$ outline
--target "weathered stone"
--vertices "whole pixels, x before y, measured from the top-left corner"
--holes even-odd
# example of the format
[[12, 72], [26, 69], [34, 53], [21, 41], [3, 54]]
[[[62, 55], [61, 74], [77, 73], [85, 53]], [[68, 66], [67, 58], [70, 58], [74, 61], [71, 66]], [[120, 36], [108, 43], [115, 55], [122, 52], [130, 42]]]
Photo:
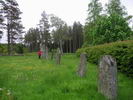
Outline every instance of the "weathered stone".
[[40, 46], [42, 52], [42, 56], [41, 56], [44, 60], [45, 56], [45, 50], [44, 52], [45, 48], [45, 45], [41, 43]]
[[86, 72], [86, 67], [87, 63], [86, 54], [84, 53], [80, 55], [80, 65], [79, 63], [77, 74], [81, 77], [85, 76]]
[[56, 50], [54, 49], [52, 49], [51, 52], [51, 60], [53, 60], [55, 58], [56, 54]]
[[51, 53], [51, 60], [53, 60], [54, 56], [54, 50], [52, 50]]
[[46, 46], [45, 54], [45, 58], [48, 59], [48, 47]]
[[105, 55], [107, 56], [103, 56], [100, 60], [99, 65], [99, 73], [98, 78], [99, 76], [98, 82], [99, 80], [98, 84], [98, 88], [99, 92], [100, 92], [110, 100], [116, 100], [117, 98], [117, 67], [116, 60], [110, 56], [109, 55]]
[[61, 62], [61, 52], [59, 48], [57, 49], [56, 58], [56, 64], [60, 64]]
[[44, 59], [48, 59], [48, 48], [49, 47], [45, 46], [45, 44], [41, 44], [42, 57]]

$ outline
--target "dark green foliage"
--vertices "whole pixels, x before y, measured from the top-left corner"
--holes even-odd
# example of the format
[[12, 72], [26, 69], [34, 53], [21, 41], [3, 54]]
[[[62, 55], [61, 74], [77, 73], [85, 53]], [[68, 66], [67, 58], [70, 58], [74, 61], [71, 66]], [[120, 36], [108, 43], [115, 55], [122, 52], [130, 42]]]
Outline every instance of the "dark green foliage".
[[[14, 54], [21, 54], [29, 52], [28, 51], [28, 50], [25, 45], [21, 44], [15, 44], [14, 49]], [[0, 44], [0, 55], [7, 55], [8, 53], [7, 48], [7, 44]]]
[[3, 55], [7, 54], [7, 45], [3, 44], [0, 44], [0, 55], [2, 55], [5, 54]]
[[120, 16], [113, 14], [115, 15], [107, 16], [103, 16], [99, 17], [95, 23], [96, 24], [92, 23], [91, 23], [85, 26], [85, 39], [88, 44], [93, 45], [108, 43], [113, 42], [120, 40], [125, 40], [129, 39], [129, 37], [133, 35], [133, 32], [132, 32], [130, 27], [129, 27], [127, 22], [126, 19]]
[[[132, 35], [133, 37], [133, 33], [130, 27], [129, 26], [129, 20], [133, 17], [127, 15], [125, 10], [122, 8], [124, 8], [121, 4], [120, 0], [110, 0], [108, 5], [107, 6], [107, 13], [100, 15], [100, 12], [98, 12], [94, 11], [99, 8], [98, 7], [95, 3], [95, 6], [91, 6], [93, 7], [89, 10], [88, 11], [90, 15], [87, 16], [89, 17], [91, 15], [97, 15], [97, 17], [93, 16], [92, 19], [93, 19], [92, 21], [88, 20], [87, 21], [87, 22], [84, 29], [85, 37], [85, 41], [84, 46], [94, 45], [108, 43], [117, 41], [122, 40], [128, 40]], [[96, 2], [98, 3], [98, 0], [92, 0], [92, 3], [89, 4], [92, 4]], [[100, 11], [100, 7], [99, 10]]]
[[88, 57], [88, 60], [89, 62], [98, 64], [99, 58], [104, 55], [111, 55], [116, 58], [118, 66], [118, 70], [124, 73], [128, 76], [133, 77], [133, 63], [132, 65], [133, 61], [133, 40], [128, 41], [116, 42], [113, 43], [101, 45], [96, 46], [92, 47], [88, 47], [80, 49], [77, 52], [78, 57], [81, 53], [82, 52], [86, 52]]
[[108, 4], [107, 5], [107, 12], [109, 15], [118, 14], [120, 16], [126, 15], [128, 13], [125, 12], [125, 8], [122, 4], [121, 6], [121, 0], [110, 0]]
[[20, 44], [17, 44], [16, 47], [16, 52], [19, 54], [23, 54], [24, 52], [24, 45]]
[[101, 0], [91, 0], [91, 1], [88, 5], [88, 16], [87, 21], [91, 22], [94, 21], [95, 22], [98, 17], [99, 17], [102, 10], [102, 5], [99, 1]]
[[20, 42], [18, 43], [22, 42], [23, 37], [22, 34], [24, 32], [23, 30], [24, 28], [21, 22], [21, 18], [20, 16], [22, 13], [19, 8], [19, 6], [16, 0], [4, 0], [4, 2], [2, 2], [2, 7], [0, 4], [1, 9], [0, 9], [4, 16], [3, 17], [4, 29], [6, 29], [7, 33], [8, 50], [8, 55], [12, 55], [15, 51], [14, 46], [16, 42]]
[[27, 32], [27, 34], [25, 36], [25, 42], [24, 40], [25, 44], [29, 50], [30, 51], [32, 52], [37, 51], [39, 50], [39, 46], [41, 41], [40, 36], [40, 32], [38, 28], [30, 28]]

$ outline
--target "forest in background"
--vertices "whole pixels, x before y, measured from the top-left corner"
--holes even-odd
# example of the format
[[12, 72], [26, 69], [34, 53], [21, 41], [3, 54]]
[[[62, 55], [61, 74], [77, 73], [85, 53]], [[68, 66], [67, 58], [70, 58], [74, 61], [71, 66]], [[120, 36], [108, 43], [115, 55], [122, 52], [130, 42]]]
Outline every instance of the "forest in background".
[[[103, 8], [101, 3], [100, 0], [91, 0], [89, 4], [88, 5], [88, 11], [87, 9], [88, 15], [85, 25], [83, 25], [79, 22], [74, 22], [72, 26], [68, 26], [67, 23], [57, 16], [53, 14], [47, 14], [44, 10], [41, 15], [42, 16], [37, 27], [31, 28], [26, 32], [24, 32], [24, 28], [22, 24], [20, 15], [22, 14], [22, 13], [16, 0], [1, 0], [0, 3], [0, 39], [2, 39], [3, 34], [7, 34], [7, 45], [6, 43], [4, 47], [1, 43], [0, 46], [0, 50], [1, 54], [5, 53], [9, 55], [13, 55], [15, 53], [28, 51], [29, 52], [35, 52], [42, 48], [44, 45], [44, 49], [48, 48], [49, 52], [50, 51], [54, 49], [60, 48], [61, 51], [67, 53], [72, 53], [76, 52], [79, 48], [83, 47], [87, 47], [96, 45], [108, 43], [118, 41], [128, 40], [132, 40], [133, 38], [133, 33], [132, 28], [130, 25], [132, 18], [132, 16], [128, 14], [123, 5], [122, 5], [120, 0], [110, 0], [108, 4]], [[18, 46], [19, 47], [21, 51], [18, 50]]]

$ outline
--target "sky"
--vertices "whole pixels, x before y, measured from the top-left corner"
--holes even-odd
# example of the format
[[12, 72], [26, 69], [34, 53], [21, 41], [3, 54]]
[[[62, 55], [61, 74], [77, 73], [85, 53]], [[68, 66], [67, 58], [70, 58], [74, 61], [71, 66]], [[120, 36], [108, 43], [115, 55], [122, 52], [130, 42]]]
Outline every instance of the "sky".
[[[45, 10], [47, 14], [54, 14], [59, 17], [63, 20], [69, 25], [72, 25], [74, 21], [80, 21], [82, 25], [83, 24], [84, 24], [87, 17], [88, 2], [89, 4], [90, 0], [89, 0], [15, 0], [18, 2], [20, 10], [23, 12], [21, 16], [22, 18], [22, 23], [25, 28], [25, 31], [32, 27], [37, 27], [37, 24], [39, 24], [39, 20], [41, 19], [41, 13]], [[129, 15], [133, 15], [133, 0], [121, 0], [123, 5], [126, 7], [126, 11], [127, 10]], [[107, 0], [100, 0], [100, 1], [103, 5], [109, 1]], [[5, 37], [4, 39], [1, 41], [5, 41]]]
[[[46, 13], [51, 14], [51, 13], [54, 14], [59, 17], [66, 22], [67, 22], [68, 25], [72, 25], [74, 21], [80, 21], [83, 25], [85, 22], [86, 17], [87, 19], [87, 15], [88, 3], [91, 1], [89, 0], [17, 0], [17, 1], [19, 4], [20, 10], [23, 12], [22, 17], [22, 21], [25, 28], [27, 30], [31, 27], [36, 27], [39, 22], [39, 21], [41, 18], [41, 14], [45, 9]], [[133, 15], [133, 0], [121, 0], [123, 5], [126, 6], [127, 10], [129, 13], [129, 14]], [[107, 0], [99, 0], [101, 1], [103, 5], [109, 1]]]

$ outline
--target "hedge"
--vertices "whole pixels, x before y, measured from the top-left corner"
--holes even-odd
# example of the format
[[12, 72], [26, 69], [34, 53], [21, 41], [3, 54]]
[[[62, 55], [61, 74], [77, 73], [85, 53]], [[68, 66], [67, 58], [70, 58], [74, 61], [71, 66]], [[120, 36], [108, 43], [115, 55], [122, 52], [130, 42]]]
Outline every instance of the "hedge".
[[98, 63], [98, 62], [101, 56], [106, 55], [110, 55], [114, 57], [115, 58], [116, 58], [118, 69], [120, 71], [124, 73], [128, 76], [132, 77], [133, 79], [133, 40], [126, 40], [128, 41], [123, 41], [115, 42], [107, 44], [100, 45], [91, 47], [89, 47], [78, 49], [76, 53], [78, 57], [82, 52], [85, 52], [87, 55], [87, 60], [91, 63], [99, 64]]
[[0, 44], [0, 55], [2, 55], [5, 54], [3, 55], [7, 54], [7, 45], [3, 44]]

